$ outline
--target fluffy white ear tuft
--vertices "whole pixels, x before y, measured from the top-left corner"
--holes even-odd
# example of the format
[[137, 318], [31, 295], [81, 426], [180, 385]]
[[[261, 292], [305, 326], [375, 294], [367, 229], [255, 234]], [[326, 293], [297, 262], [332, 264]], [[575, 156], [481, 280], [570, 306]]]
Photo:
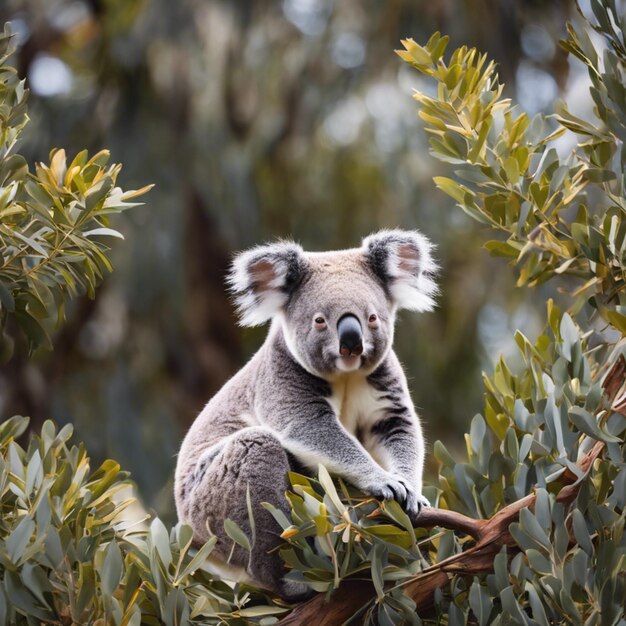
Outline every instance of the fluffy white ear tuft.
[[433, 276], [438, 268], [431, 253], [433, 246], [427, 238], [417, 231], [384, 230], [369, 236], [363, 240], [362, 249], [371, 268], [384, 284], [391, 298], [399, 308], [420, 311], [428, 311], [433, 309], [435, 305], [434, 297], [438, 291]]
[[234, 259], [228, 281], [231, 291], [235, 295], [241, 326], [257, 326], [266, 322], [282, 310], [287, 303], [292, 292], [301, 281], [306, 265], [302, 248], [293, 242], [285, 241], [256, 247], [238, 254]]

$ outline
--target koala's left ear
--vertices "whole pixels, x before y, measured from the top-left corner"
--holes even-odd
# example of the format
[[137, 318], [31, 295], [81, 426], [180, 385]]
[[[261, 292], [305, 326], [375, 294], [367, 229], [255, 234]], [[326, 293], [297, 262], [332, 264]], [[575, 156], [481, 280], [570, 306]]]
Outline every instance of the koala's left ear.
[[371, 235], [363, 240], [362, 248], [367, 261], [371, 269], [381, 280], [393, 302], [400, 308], [418, 311], [428, 311], [433, 309], [435, 303], [433, 298], [437, 292], [437, 287], [432, 277], [438, 268], [431, 255], [432, 244], [419, 231], [385, 230]]
[[235, 297], [242, 326], [256, 326], [264, 323], [273, 317], [285, 307], [292, 292], [301, 281], [306, 267], [303, 250], [298, 244], [288, 241], [256, 247], [238, 254], [234, 260], [228, 281]]

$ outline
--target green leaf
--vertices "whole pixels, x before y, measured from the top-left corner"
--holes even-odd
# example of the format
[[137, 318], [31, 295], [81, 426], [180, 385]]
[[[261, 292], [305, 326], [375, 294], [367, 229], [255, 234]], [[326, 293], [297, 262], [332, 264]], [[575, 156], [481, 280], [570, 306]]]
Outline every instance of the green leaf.
[[492, 601], [484, 586], [480, 584], [476, 578], [470, 587], [469, 596], [469, 605], [475, 617], [478, 622], [479, 626], [485, 626], [489, 624], [489, 620], [493, 606]]
[[607, 311], [606, 316], [609, 322], [618, 330], [623, 334], [621, 335], [626, 335], [626, 316], [619, 313], [615, 311]]
[[112, 540], [105, 549], [105, 554], [100, 573], [103, 591], [107, 596], [111, 596], [120, 583], [123, 573], [123, 561], [121, 552], [116, 540]]
[[325, 467], [321, 463], [318, 466], [318, 473], [319, 481], [335, 507], [339, 515], [345, 510], [345, 507], [340, 498], [335, 488], [333, 481]]
[[433, 62], [431, 56], [426, 49], [419, 45], [412, 39], [402, 40], [403, 44], [408, 53], [410, 59], [415, 63], [419, 65], [429, 65]]
[[495, 240], [491, 240], [484, 244], [484, 248], [488, 250], [492, 256], [508, 258], [518, 258], [521, 249], [519, 249], [508, 242], [504, 242]]
[[594, 552], [593, 546], [588, 528], [583, 515], [577, 508], [572, 511], [572, 526], [575, 538], [578, 544], [585, 552], [588, 556], [592, 557]]
[[572, 359], [572, 347], [579, 342], [579, 335], [578, 330], [568, 313], [564, 313], [561, 319], [560, 328], [560, 334], [562, 342], [562, 354], [570, 363]]
[[85, 196], [85, 205], [86, 213], [90, 214], [98, 208], [98, 206], [102, 204], [113, 187], [113, 181], [110, 176], [106, 176], [89, 189]]
[[377, 524], [366, 529], [368, 533], [382, 540], [386, 543], [391, 543], [402, 547], [408, 549], [413, 543], [408, 533], [404, 530], [389, 524]]
[[42, 567], [32, 562], [24, 563], [21, 574], [22, 579], [27, 589], [38, 599], [42, 606], [48, 609], [51, 608], [44, 595], [52, 589], [47, 574]]
[[281, 528], [285, 529], [291, 526], [291, 522], [286, 516], [283, 511], [274, 506], [266, 502], [262, 502], [261, 506], [270, 512]]
[[449, 453], [444, 445], [441, 441], [437, 440], [434, 444], [433, 449], [433, 454], [436, 459], [443, 465], [447, 467], [452, 468], [455, 466], [457, 461]]
[[17, 230], [13, 229], [12, 234], [32, 248], [35, 252], [39, 253], [42, 257], [47, 258], [48, 254], [46, 250], [39, 242], [32, 238], [25, 235]]
[[183, 589], [175, 588], [169, 591], [165, 604], [164, 612], [164, 622], [173, 626], [189, 625], [189, 603]]
[[28, 427], [31, 418], [20, 416], [14, 416], [0, 423], [0, 447], [5, 447], [11, 439], [17, 438], [25, 432]]
[[508, 561], [505, 547], [504, 549], [494, 557], [494, 570], [496, 587], [500, 591], [509, 586], [508, 567]]
[[437, 187], [455, 200], [458, 204], [465, 204], [465, 200], [466, 190], [460, 185], [453, 180], [449, 178], [441, 176], [433, 177], [433, 179]]
[[27, 516], [22, 518], [21, 520], [10, 534], [6, 540], [6, 547], [9, 558], [14, 563], [18, 563], [21, 559], [26, 548], [30, 541], [35, 529], [35, 523], [32, 518]]
[[156, 550], [163, 565], [168, 568], [172, 561], [172, 555], [169, 537], [169, 535], [162, 521], [158, 518], [154, 518], [150, 526], [150, 537], [152, 545]]
[[581, 407], [575, 406], [570, 408], [568, 413], [570, 421], [582, 432], [597, 440], [603, 441], [606, 443], [619, 443], [621, 439], [602, 430], [600, 427], [596, 418]]
[[193, 540], [193, 529], [188, 524], [180, 523], [176, 526], [177, 541], [181, 555], [181, 559], [185, 555], [187, 550], [190, 546]]
[[544, 529], [540, 525], [535, 517], [528, 508], [521, 509], [519, 514], [520, 526], [528, 535], [541, 544], [548, 550], [550, 550], [551, 542]]
[[530, 565], [534, 571], [541, 575], [546, 575], [552, 573], [552, 568], [550, 560], [543, 554], [537, 550], [531, 548], [526, 550], [526, 556]]
[[248, 515], [248, 519], [250, 524], [250, 530], [253, 544], [256, 536], [256, 527], [254, 514], [250, 492], [250, 487], [249, 482], [246, 486], [246, 503]]
[[101, 236], [110, 236], [115, 237], [120, 239], [124, 239], [124, 236], [120, 232], [110, 228], [102, 227], [86, 231], [82, 234], [86, 237]]
[[176, 584], [180, 583], [186, 576], [192, 573], [203, 565], [217, 543], [217, 537], [212, 535], [206, 543], [201, 546], [190, 561], [180, 572], [175, 580]]
[[550, 626], [550, 623], [546, 615], [539, 593], [535, 587], [531, 582], [525, 582], [525, 589], [528, 595], [529, 601], [532, 611], [532, 618], [541, 626]]
[[527, 619], [522, 611], [514, 593], [512, 586], [508, 586], [500, 592], [500, 597], [503, 609], [513, 621], [514, 624], [524, 625], [528, 623]]
[[475, 415], [471, 422], [470, 431], [471, 446], [473, 451], [478, 454], [480, 451], [483, 444], [484, 437], [486, 436], [486, 425], [484, 420], [481, 415]]
[[274, 606], [257, 606], [253, 607], [245, 608], [237, 610], [237, 615], [241, 617], [259, 617], [273, 615], [279, 615], [290, 611], [290, 609], [282, 607]]
[[43, 475], [41, 457], [38, 449], [34, 453], [28, 463], [26, 474], [26, 493], [30, 495], [32, 492], [34, 487], [40, 485], [43, 479]]
[[385, 553], [385, 546], [381, 543], [377, 543], [374, 547], [371, 553], [371, 571], [372, 581], [376, 591], [378, 602], [382, 601], [385, 595], [384, 593], [383, 560]]
[[251, 544], [249, 539], [243, 531], [234, 521], [230, 519], [226, 519], [224, 522], [224, 529], [227, 534], [235, 543], [239, 545], [245, 549], [249, 552], [251, 551]]
[[589, 168], [584, 171], [584, 176], [586, 180], [596, 183], [601, 183], [611, 181], [616, 179], [616, 175], [615, 172], [609, 170], [598, 168]]
[[514, 184], [518, 182], [520, 174], [517, 159], [512, 156], [505, 158], [503, 166], [507, 175], [508, 180]]

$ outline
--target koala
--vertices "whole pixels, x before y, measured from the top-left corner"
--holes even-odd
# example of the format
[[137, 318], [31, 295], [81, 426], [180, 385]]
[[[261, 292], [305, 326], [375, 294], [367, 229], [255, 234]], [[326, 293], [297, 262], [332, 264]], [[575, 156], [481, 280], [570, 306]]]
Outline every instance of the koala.
[[[285, 579], [285, 568], [276, 548], [281, 544], [280, 528], [261, 503], [268, 502], [287, 514], [287, 472], [294, 468], [316, 470], [320, 463], [370, 496], [398, 501], [413, 519], [429, 504], [422, 492], [424, 443], [419, 420], [411, 401], [404, 372], [392, 348], [396, 312], [400, 309], [427, 311], [434, 307], [436, 266], [429, 241], [417, 231], [387, 230], [366, 237], [360, 248], [327, 252], [306, 252], [294, 242], [282, 242], [256, 247], [236, 256], [229, 279], [244, 327], [272, 323], [264, 344], [248, 363], [212, 398], [194, 422], [181, 445], [175, 476], [175, 499], [179, 519], [193, 527], [195, 541], [204, 542], [214, 533], [218, 538], [214, 555], [244, 570], [248, 578], [291, 602], [303, 599], [310, 592], [304, 584]], [[224, 519], [231, 518], [251, 537], [250, 505], [255, 525], [251, 552], [235, 546], [224, 531]]]

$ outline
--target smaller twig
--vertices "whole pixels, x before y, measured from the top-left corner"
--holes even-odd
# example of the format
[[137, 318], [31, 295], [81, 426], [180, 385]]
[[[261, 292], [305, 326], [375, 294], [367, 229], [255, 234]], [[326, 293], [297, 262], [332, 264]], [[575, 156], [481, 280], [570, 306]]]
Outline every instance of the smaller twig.
[[460, 513], [449, 510], [436, 508], [424, 508], [414, 522], [417, 526], [425, 528], [432, 528], [438, 526], [468, 534], [477, 540], [481, 539], [482, 533], [486, 520], [478, 519], [480, 520], [473, 519]]

